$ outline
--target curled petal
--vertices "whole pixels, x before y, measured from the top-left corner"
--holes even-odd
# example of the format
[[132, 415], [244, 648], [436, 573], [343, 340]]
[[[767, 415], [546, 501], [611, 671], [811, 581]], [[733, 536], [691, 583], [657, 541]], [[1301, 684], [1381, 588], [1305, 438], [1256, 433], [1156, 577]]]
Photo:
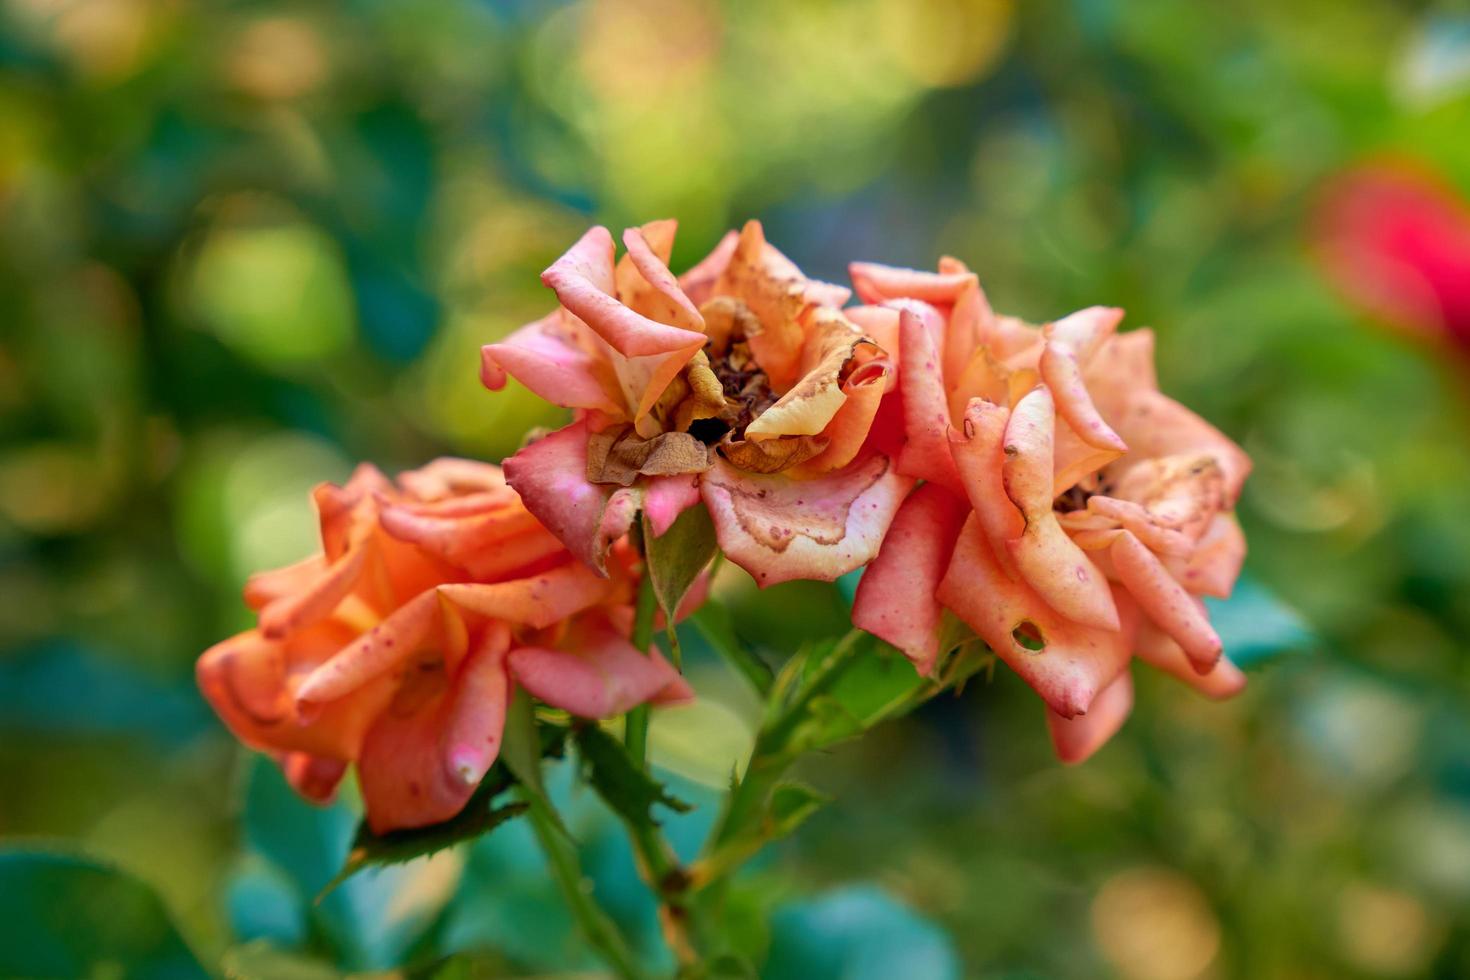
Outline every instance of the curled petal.
[[437, 591], [445, 599], [467, 612], [536, 629], [547, 628], [604, 600], [609, 594], [610, 584], [582, 563], [570, 562], [528, 578], [490, 584], [465, 583], [440, 585]]
[[1003, 478], [1005, 431], [1011, 414], [1005, 407], [977, 398], [966, 406], [962, 430], [949, 430], [950, 449], [966, 495], [989, 541], [998, 548], [1024, 534], [1027, 525], [1021, 513], [1006, 495]]
[[1060, 616], [1025, 583], [1008, 575], [997, 559], [976, 517], [972, 515], [961, 530], [952, 558], [938, 592], [939, 600], [972, 628], [1003, 661], [1018, 673], [1058, 713], [1067, 718], [1088, 711], [1093, 699], [1127, 664], [1131, 639], [1124, 631], [1089, 628]]
[[595, 350], [583, 324], [558, 309], [546, 317], [522, 327], [500, 342], [486, 345], [481, 350], [481, 381], [488, 390], [499, 391], [505, 386], [507, 374], [514, 377], [541, 398], [562, 407], [600, 410], [612, 414], [623, 412], [622, 400], [616, 376], [604, 357]]
[[640, 229], [629, 229], [624, 232], [623, 240], [627, 252], [616, 268], [617, 294], [628, 307], [653, 320], [700, 333], [704, 333], [704, 321], [697, 308], [682, 290], [667, 265], [677, 223], [671, 220], [648, 223]]
[[912, 480], [897, 474], [888, 458], [874, 453], [822, 476], [809, 479], [745, 473], [719, 458], [702, 480], [702, 493], [714, 522], [720, 547], [730, 559], [752, 574], [761, 587], [800, 577], [830, 581], [872, 560]]
[[[946, 325], [946, 336], [943, 346], [945, 378], [952, 380], [958, 376], [971, 352], [982, 346], [987, 346], [986, 336], [994, 331], [995, 316], [977, 280], [972, 275], [970, 280], [961, 290], [955, 300]], [[961, 263], [955, 263], [956, 269], [968, 272]], [[945, 272], [947, 261], [941, 259], [941, 272]]]
[[1246, 551], [1245, 536], [1233, 514], [1218, 514], [1185, 559], [1167, 558], [1165, 563], [1172, 575], [1192, 594], [1228, 598], [1240, 573]]
[[1157, 557], [1130, 532], [1122, 531], [1108, 550], [1117, 576], [1149, 618], [1179, 643], [1198, 672], [1208, 671], [1221, 656], [1222, 645], [1199, 601], [1172, 577]]
[[425, 826], [449, 819], [462, 809], [498, 755], [504, 726], [508, 689], [504, 649], [478, 648], [464, 662], [446, 690], [423, 698], [404, 698], [384, 712], [365, 737], [358, 769], [367, 820], [374, 833]]
[[813, 363], [801, 365], [801, 375], [785, 393], [746, 427], [744, 437], [757, 441], [781, 436], [800, 435], [816, 435], [823, 432], [844, 404], [847, 397], [840, 380], [841, 373], [865, 337], [836, 310], [818, 310], [804, 343], [803, 358]]
[[953, 304], [965, 288], [975, 280], [973, 273], [963, 272], [936, 273], [865, 262], [854, 262], [849, 264], [849, 275], [862, 302], [877, 305], [888, 299], [910, 298], [938, 305]]
[[1146, 460], [1172, 456], [1210, 456], [1218, 466], [1224, 482], [1224, 510], [1233, 508], [1251, 468], [1251, 461], [1244, 451], [1216, 428], [1177, 402], [1157, 391], [1145, 390], [1134, 393], [1122, 414], [1114, 419], [1115, 427], [1130, 447], [1130, 452], [1118, 465], [1125, 472], [1129, 460]]
[[681, 289], [696, 306], [701, 306], [713, 297], [715, 284], [723, 274], [738, 244], [740, 235], [732, 230], [724, 235], [709, 255], [679, 277], [678, 282]]
[[1114, 332], [1124, 312], [1115, 308], [1092, 307], [1072, 314], [1047, 326], [1043, 332], [1046, 340], [1040, 361], [1041, 376], [1054, 394], [1057, 412], [1085, 443], [1100, 449], [1126, 452], [1128, 447], [1104, 420], [1093, 403], [1083, 378], [1083, 365], [1103, 342]]
[[905, 475], [940, 484], [958, 495], [964, 495], [964, 490], [950, 451], [948, 436], [950, 420], [940, 367], [931, 332], [920, 316], [909, 308], [900, 311], [900, 338], [901, 360], [899, 388], [902, 394], [906, 439], [898, 460], [898, 471]]
[[328, 563], [323, 555], [317, 554], [279, 569], [255, 573], [249, 576], [244, 587], [244, 601], [251, 610], [258, 610], [275, 600], [312, 587], [327, 571]]
[[1187, 555], [1194, 549], [1194, 541], [1176, 528], [1164, 526], [1155, 521], [1146, 509], [1140, 504], [1103, 495], [1095, 495], [1087, 500], [1087, 512], [1106, 518], [1132, 533], [1150, 549], [1161, 554], [1177, 556]]
[[1243, 672], [1225, 656], [1221, 656], [1210, 670], [1202, 674], [1196, 669], [1177, 642], [1146, 618], [1140, 625], [1134, 651], [1138, 658], [1186, 683], [1209, 698], [1220, 700], [1234, 696], [1245, 687], [1247, 680]]
[[487, 497], [497, 503], [513, 498], [499, 466], [477, 460], [446, 456], [437, 458], [417, 469], [402, 472], [396, 480], [406, 493], [422, 503], [439, 502], [446, 505], [466, 500], [482, 501]]
[[627, 531], [633, 515], [628, 512], [630, 494], [625, 487], [614, 494], [614, 488], [591, 483], [586, 477], [589, 435], [586, 421], [579, 421], [532, 443], [504, 462], [505, 477], [520, 495], [527, 509], [579, 559], [600, 570], [604, 570], [607, 545]]
[[883, 399], [893, 377], [893, 367], [885, 359], [869, 361], [851, 372], [841, 386], [846, 399], [821, 434], [828, 442], [825, 449], [803, 465], [805, 473], [819, 474], [832, 471], [846, 465], [854, 459], [867, 441]]
[[202, 694], [232, 733], [242, 742], [261, 751], [304, 752], [314, 756], [343, 760], [355, 758], [365, 730], [393, 692], [386, 679], [370, 683], [353, 697], [329, 704], [308, 724], [297, 715], [294, 691], [309, 667], [325, 660], [351, 635], [335, 625], [323, 624], [285, 642], [269, 641], [253, 630], [214, 645], [196, 663], [196, 678]]
[[636, 419], [648, 413], [664, 388], [705, 343], [704, 333], [662, 323], [635, 312], [613, 295], [612, 239], [607, 230], [599, 227], [588, 232], [572, 249], [543, 273], [542, 281], [556, 292], [563, 307], [594, 331], [623, 361], [614, 361], [622, 390]]
[[401, 606], [388, 617], [312, 671], [296, 692], [297, 709], [310, 717], [316, 706], [339, 699], [388, 672], [421, 651], [433, 632], [440, 616], [440, 598], [434, 590], [427, 590]]
[[761, 329], [747, 338], [751, 351], [776, 392], [787, 391], [798, 380], [805, 335], [801, 322], [802, 315], [813, 302], [806, 294], [808, 281], [794, 264], [766, 241], [759, 221], [750, 221], [743, 227], [735, 249], [714, 291], [716, 295], [731, 296], [743, 302], [758, 319]]
[[867, 305], [847, 308], [842, 311], [845, 316], [897, 362], [900, 350], [899, 325], [899, 310], [893, 306], [885, 303], [884, 305]]
[[1125, 670], [1095, 698], [1092, 707], [1084, 714], [1068, 719], [1051, 710], [1047, 710], [1047, 721], [1055, 752], [1060, 761], [1069, 765], [1081, 763], [1091, 756], [1116, 734], [1131, 712], [1134, 699], [1133, 682], [1129, 672]]
[[[460, 568], [476, 568], [478, 577], [488, 577], [480, 572], [508, 571], [527, 563], [520, 551], [536, 557], [544, 556], [544, 542], [551, 535], [512, 497], [505, 505], [490, 507], [478, 513], [460, 515], [431, 508], [408, 505], [389, 505], [384, 507], [380, 517], [384, 530], [395, 539], [409, 543]], [[501, 553], [507, 543], [520, 538], [527, 539], [525, 543], [511, 548], [512, 554]]]
[[317, 756], [302, 752], [290, 752], [280, 755], [278, 762], [289, 785], [304, 799], [320, 805], [329, 804], [334, 798], [339, 785], [346, 773], [348, 763], [343, 760]]
[[1052, 506], [1053, 436], [1055, 419], [1051, 396], [1046, 386], [1039, 386], [1017, 404], [1006, 426], [1002, 470], [1005, 493], [1025, 517], [1025, 530], [1020, 537], [1006, 542], [1011, 557], [1026, 582], [1059, 613], [1082, 624], [1112, 630], [1119, 629], [1118, 615], [1105, 577], [1060, 526]]
[[652, 478], [648, 483], [643, 496], [643, 507], [655, 536], [662, 536], [684, 511], [700, 502], [699, 480], [697, 476], [685, 474]]
[[273, 600], [261, 610], [259, 620], [262, 633], [268, 637], [277, 639], [319, 620], [329, 614], [348, 594], [356, 583], [363, 567], [365, 551], [361, 546], [349, 550], [343, 558], [332, 564], [320, 578], [307, 589]]
[[538, 699], [583, 718], [606, 718], [621, 714], [640, 704], [659, 699], [684, 700], [689, 688], [656, 649], [643, 654], [605, 621], [583, 624], [569, 640], [574, 649], [555, 649], [528, 646], [513, 650], [509, 656], [510, 669], [517, 682]]
[[938, 646], [942, 609], [936, 594], [950, 562], [955, 542], [968, 510], [965, 502], [935, 484], [925, 484], [912, 493], [898, 510], [877, 557], [862, 575], [853, 604], [853, 625], [874, 634], [902, 651], [914, 664], [920, 674], [930, 675], [941, 652]]

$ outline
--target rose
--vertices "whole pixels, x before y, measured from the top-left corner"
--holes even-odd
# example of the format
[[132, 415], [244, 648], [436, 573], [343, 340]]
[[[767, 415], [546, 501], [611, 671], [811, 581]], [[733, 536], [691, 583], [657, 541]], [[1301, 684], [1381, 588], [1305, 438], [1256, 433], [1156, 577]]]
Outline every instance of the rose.
[[859, 263], [851, 271], [864, 307], [850, 314], [878, 338], [897, 335], [906, 439], [898, 471], [927, 481], [901, 507], [882, 550], [859, 584], [854, 623], [899, 647], [924, 673], [935, 669], [944, 608], [956, 614], [1044, 698], [1057, 753], [1067, 762], [1084, 759], [1117, 731], [1132, 705], [1129, 659], [1135, 655], [1217, 697], [1235, 693], [1245, 679], [1226, 658], [1199, 597], [1229, 595], [1244, 556], [1245, 542], [1231, 512], [1251, 465], [1243, 451], [1209, 424], [1159, 391], [1153, 369], [1153, 335], [1148, 329], [1116, 334], [1123, 311], [1094, 306], [1039, 328], [992, 312], [973, 274], [950, 258], [934, 274]]
[[225, 723], [244, 743], [273, 755], [301, 795], [320, 801], [331, 798], [348, 765], [355, 762], [370, 827], [376, 832], [437, 823], [458, 813], [498, 755], [508, 697], [515, 682], [548, 704], [596, 719], [618, 714], [641, 702], [684, 700], [691, 690], [656, 651], [645, 655], [629, 644], [638, 558], [625, 543], [614, 549], [605, 578], [580, 563], [525, 509], [496, 466], [444, 458], [390, 482], [371, 466], [361, 466], [345, 486], [322, 485], [316, 492], [323, 552], [296, 565], [252, 577], [244, 592], [259, 625], [209, 649], [196, 665], [200, 688]]
[[1314, 239], [1323, 269], [1336, 287], [1357, 304], [1394, 325], [1430, 340], [1447, 341], [1470, 352], [1470, 208], [1462, 194], [1412, 162], [1382, 162], [1352, 169], [1333, 181], [1319, 203]]
[[601, 569], [608, 544], [622, 536], [641, 507], [657, 536], [663, 534], [683, 510], [705, 502], [724, 553], [765, 585], [796, 578], [832, 579], [871, 560], [911, 480], [896, 473], [874, 420], [893, 379], [886, 354], [839, 310], [849, 291], [810, 279], [767, 242], [757, 221], [727, 235], [712, 254], [677, 280], [667, 267], [676, 223], [663, 220], [624, 232], [627, 253], [615, 263], [613, 237], [601, 226], [590, 230], [542, 275], [561, 303], [557, 310], [482, 351], [482, 380], [497, 391], [511, 374], [543, 398], [576, 411], [574, 423], [529, 445], [505, 463], [506, 474], [536, 516], [584, 560]]

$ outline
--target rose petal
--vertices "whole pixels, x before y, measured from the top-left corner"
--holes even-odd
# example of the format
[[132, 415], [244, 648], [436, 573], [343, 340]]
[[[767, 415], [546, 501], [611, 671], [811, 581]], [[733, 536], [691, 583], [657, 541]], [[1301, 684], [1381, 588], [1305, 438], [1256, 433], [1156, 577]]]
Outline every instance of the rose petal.
[[1040, 373], [1055, 398], [1057, 412], [1084, 442], [1096, 448], [1124, 453], [1128, 447], [1104, 420], [1093, 403], [1084, 380], [1082, 367], [1114, 332], [1124, 313], [1118, 308], [1091, 307], [1071, 314], [1047, 326], [1044, 331], [1045, 345], [1040, 361]]
[[1157, 557], [1130, 532], [1121, 531], [1109, 551], [1116, 574], [1149, 618], [1178, 642], [1198, 671], [1207, 671], [1220, 657], [1222, 644], [1197, 599], [1173, 578]]
[[[1006, 495], [1003, 478], [1005, 431], [1011, 414], [1005, 407], [977, 398], [971, 400], [965, 411], [962, 430], [950, 429], [948, 435], [951, 452], [966, 496], [993, 547], [999, 549], [1008, 541], [1021, 537], [1025, 533], [1026, 523], [1024, 517]], [[1003, 564], [1009, 555], [996, 551]]]
[[967, 503], [936, 484], [925, 484], [912, 493], [899, 509], [884, 540], [881, 551], [862, 576], [853, 604], [852, 623], [893, 645], [912, 660], [920, 674], [930, 675], [941, 652], [938, 646], [942, 609], [936, 594], [950, 562], [956, 538], [968, 512]]
[[655, 478], [649, 481], [643, 495], [643, 507], [655, 537], [662, 536], [684, 511], [700, 502], [699, 479], [694, 475], [678, 475]]
[[504, 649], [492, 645], [479, 648], [466, 659], [447, 689], [407, 710], [391, 708], [380, 716], [364, 740], [358, 771], [368, 824], [375, 834], [439, 823], [460, 812], [499, 753], [509, 692]]
[[679, 286], [695, 306], [701, 306], [713, 297], [715, 284], [723, 274], [738, 244], [740, 235], [732, 230], [724, 235], [709, 255], [678, 278]]
[[[648, 223], [641, 228], [624, 230], [623, 241], [627, 251], [616, 267], [617, 295], [628, 307], [652, 320], [704, 334], [704, 321], [697, 308], [683, 291], [666, 264], [677, 223], [671, 220]], [[651, 244], [649, 235], [657, 240], [657, 248]]]
[[752, 574], [762, 587], [793, 579], [806, 578], [830, 581], [874, 558], [884, 535], [912, 481], [896, 473], [888, 458], [874, 453], [820, 477], [797, 480], [786, 476], [745, 473], [719, 458], [702, 480], [702, 493], [714, 522], [720, 547], [731, 560]]
[[1118, 615], [1105, 577], [1061, 528], [1052, 505], [1053, 435], [1055, 419], [1051, 394], [1045, 386], [1039, 386], [1017, 404], [1006, 426], [1002, 474], [1006, 495], [1025, 517], [1025, 529], [1021, 537], [1007, 541], [1010, 556], [1027, 583], [1059, 613], [1082, 624], [1112, 630], [1119, 629]]
[[906, 439], [898, 460], [898, 471], [905, 475], [941, 484], [957, 496], [965, 493], [951, 455], [948, 436], [950, 421], [939, 364], [930, 329], [912, 309], [900, 310], [900, 339], [901, 359], [899, 388], [902, 394]]
[[688, 688], [679, 684], [678, 674], [655, 649], [643, 654], [604, 621], [584, 624], [575, 631], [574, 650], [524, 646], [510, 652], [509, 663], [514, 678], [533, 695], [548, 704], [587, 718], [607, 718], [621, 714], [668, 691], [670, 699], [682, 701]]
[[974, 273], [964, 272], [936, 273], [866, 262], [849, 263], [849, 275], [859, 297], [863, 302], [876, 305], [890, 299], [907, 298], [919, 300], [933, 304], [953, 304], [966, 286], [975, 281]]
[[582, 322], [558, 310], [517, 330], [500, 342], [483, 346], [481, 350], [481, 381], [488, 390], [498, 391], [505, 387], [507, 373], [514, 377], [539, 397], [562, 407], [592, 409], [617, 414], [624, 410], [619, 386], [611, 366], [583, 335], [587, 328]]
[[607, 545], [627, 531], [633, 514], [628, 513], [628, 495], [625, 489], [614, 495], [614, 488], [590, 483], [586, 477], [589, 432], [586, 421], [579, 421], [533, 442], [505, 461], [504, 468], [508, 480], [521, 496], [526, 508], [576, 556], [600, 571], [604, 570]]
[[1138, 658], [1186, 683], [1208, 697], [1219, 700], [1231, 697], [1243, 689], [1247, 682], [1246, 676], [1226, 656], [1221, 656], [1209, 671], [1201, 675], [1176, 641], [1146, 618], [1140, 625], [1135, 645], [1135, 653]]
[[1047, 710], [1047, 721], [1055, 752], [1060, 761], [1067, 765], [1080, 764], [1098, 751], [1122, 726], [1131, 712], [1134, 700], [1133, 683], [1130, 674], [1125, 670], [1098, 694], [1091, 707], [1085, 714], [1070, 718], [1064, 717], [1051, 710]]
[[[970, 515], [962, 529], [938, 594], [940, 601], [959, 616], [1057, 712], [1068, 718], [1087, 711], [1097, 693], [1119, 674], [1128, 661], [1130, 638], [1121, 631], [1094, 629], [1063, 618], [1023, 582], [1009, 577], [996, 558], [976, 516]], [[1040, 649], [1029, 649], [1025, 643], [1040, 644]]]
[[1229, 597], [1239, 576], [1246, 552], [1246, 540], [1238, 522], [1232, 514], [1218, 514], [1186, 559], [1166, 558], [1165, 563], [1173, 577], [1191, 593], [1224, 599]]

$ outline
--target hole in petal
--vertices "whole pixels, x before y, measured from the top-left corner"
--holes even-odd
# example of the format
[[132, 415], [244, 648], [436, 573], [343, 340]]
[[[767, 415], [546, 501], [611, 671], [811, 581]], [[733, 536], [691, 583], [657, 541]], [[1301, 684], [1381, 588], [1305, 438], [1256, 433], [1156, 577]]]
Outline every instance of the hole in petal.
[[1039, 627], [1030, 620], [1022, 620], [1012, 631], [1011, 635], [1014, 642], [1028, 651], [1038, 652], [1044, 649], [1046, 645], [1046, 641]]

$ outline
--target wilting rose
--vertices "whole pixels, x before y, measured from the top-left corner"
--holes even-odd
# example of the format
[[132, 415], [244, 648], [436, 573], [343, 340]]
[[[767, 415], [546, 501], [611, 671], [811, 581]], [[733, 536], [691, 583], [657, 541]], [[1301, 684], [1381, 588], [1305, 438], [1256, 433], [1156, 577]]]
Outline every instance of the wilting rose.
[[1446, 183], [1411, 163], [1386, 162], [1354, 168], [1330, 184], [1317, 209], [1315, 244], [1323, 267], [1335, 286], [1353, 301], [1394, 326], [1432, 340], [1448, 341], [1470, 352], [1470, 203]]
[[345, 486], [323, 485], [314, 493], [321, 525], [322, 553], [293, 566], [253, 576], [244, 590], [247, 603], [258, 612], [258, 626], [210, 648], [197, 663], [198, 682], [208, 700], [237, 738], [277, 758], [295, 789], [319, 802], [331, 798], [348, 765], [356, 763], [369, 824], [376, 832], [431, 824], [451, 817], [462, 808], [499, 753], [507, 700], [514, 682], [547, 703], [584, 717], [608, 717], [644, 702], [687, 699], [691, 690], [657, 652], [642, 654], [629, 643], [638, 559], [624, 543], [610, 555], [608, 578], [600, 576], [574, 558], [523, 506], [496, 466], [444, 458], [390, 482], [372, 466], [361, 466]]
[[877, 337], [896, 338], [907, 441], [899, 458], [899, 472], [926, 481], [901, 507], [880, 555], [865, 574], [855, 599], [854, 622], [902, 649], [924, 673], [936, 666], [943, 608], [953, 611], [1045, 700], [1056, 750], [1065, 761], [1081, 761], [1116, 732], [1132, 705], [1129, 659], [1134, 655], [1217, 697], [1241, 688], [1245, 677], [1225, 658], [1199, 597], [1229, 595], [1246, 549], [1232, 510], [1251, 465], [1243, 451], [1213, 427], [1157, 390], [1151, 330], [1115, 333], [1123, 311], [1094, 306], [1039, 328], [992, 312], [972, 272], [948, 258], [936, 274], [857, 263], [851, 271], [860, 297], [870, 305], [849, 313]]
[[601, 569], [608, 544], [622, 536], [641, 507], [657, 535], [664, 533], [682, 511], [703, 501], [710, 510], [722, 551], [764, 585], [796, 578], [832, 579], [871, 560], [911, 480], [900, 475], [872, 436], [880, 403], [892, 380], [887, 355], [840, 311], [849, 290], [808, 279], [765, 239], [759, 222], [727, 235], [711, 255], [677, 279], [667, 268], [676, 223], [663, 220], [624, 232], [625, 254], [617, 262], [611, 233], [595, 226], [541, 276], [561, 301], [557, 310], [482, 351], [482, 379], [491, 390], [501, 389], [509, 373], [546, 400], [577, 411], [574, 423], [529, 445], [504, 464], [508, 480], [522, 493], [527, 507], [579, 557]]

